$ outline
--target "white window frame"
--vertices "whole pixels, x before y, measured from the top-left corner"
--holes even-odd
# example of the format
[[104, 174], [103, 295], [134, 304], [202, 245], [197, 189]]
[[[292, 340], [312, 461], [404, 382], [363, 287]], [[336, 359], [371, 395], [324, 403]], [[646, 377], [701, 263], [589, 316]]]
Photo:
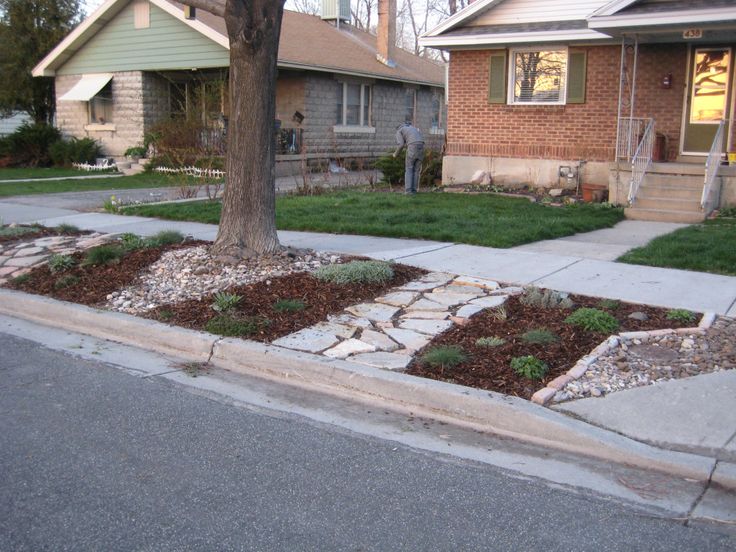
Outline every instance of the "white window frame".
[[[112, 85], [112, 81], [110, 81], [96, 94], [87, 102], [88, 122], [84, 129], [89, 130], [103, 130], [114, 129], [115, 125], [114, 118], [114, 99]], [[111, 115], [111, 119], [105, 119], [104, 122], [99, 121], [99, 118], [93, 120], [94, 102], [99, 101], [109, 102], [109, 110]], [[104, 97], [101, 94], [108, 86], [110, 91], [110, 98]]]
[[[342, 89], [342, 108], [341, 121], [333, 127], [334, 132], [353, 133], [375, 133], [375, 127], [372, 126], [372, 109], [373, 95], [372, 84], [363, 82], [339, 81]], [[347, 116], [347, 97], [349, 85], [356, 85], [360, 86], [360, 97], [359, 120], [359, 124], [346, 124]], [[368, 121], [365, 121], [366, 95], [368, 95]], [[365, 93], [368, 89], [368, 94]]]
[[443, 135], [445, 132], [445, 121], [443, 115], [443, 105], [445, 105], [446, 94], [442, 92], [434, 92], [431, 100], [433, 105], [436, 98], [439, 104], [439, 108], [437, 122], [437, 126], [430, 126], [430, 134]]
[[[560, 105], [565, 105], [567, 102], [567, 82], [569, 59], [568, 47], [562, 46], [549, 45], [542, 47], [535, 47], [513, 48], [509, 50], [508, 76], [507, 104], [520, 106], [527, 105], [547, 106]], [[559, 99], [554, 102], [527, 102], [515, 100], [516, 72], [516, 54], [530, 52], [544, 52], [562, 52], [564, 55], [564, 65], [561, 80]]]

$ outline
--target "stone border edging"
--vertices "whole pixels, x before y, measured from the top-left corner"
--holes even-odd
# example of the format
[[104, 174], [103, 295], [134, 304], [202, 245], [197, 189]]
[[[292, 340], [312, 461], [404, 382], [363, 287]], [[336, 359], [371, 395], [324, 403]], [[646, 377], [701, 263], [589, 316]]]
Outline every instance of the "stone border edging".
[[659, 337], [674, 334], [684, 335], [691, 334], [704, 334], [711, 326], [716, 318], [716, 314], [712, 312], [705, 312], [696, 328], [665, 329], [642, 331], [624, 332], [608, 338], [600, 344], [587, 355], [578, 360], [575, 365], [564, 374], [548, 382], [546, 386], [533, 394], [531, 401], [542, 406], [546, 405], [552, 400], [556, 393], [563, 389], [567, 384], [582, 377], [594, 362], [620, 345], [622, 340], [629, 340], [638, 339], [645, 341], [652, 337]]
[[169, 326], [158, 322], [125, 314], [98, 310], [84, 306], [0, 288], [0, 313], [172, 355], [188, 360], [206, 362], [235, 372], [374, 403], [378, 400], [388, 402], [392, 408], [438, 419], [530, 443], [626, 465], [707, 481], [716, 460], [692, 454], [661, 450], [514, 397], [373, 368], [342, 360], [334, 360], [250, 341], [218, 337], [207, 333]]

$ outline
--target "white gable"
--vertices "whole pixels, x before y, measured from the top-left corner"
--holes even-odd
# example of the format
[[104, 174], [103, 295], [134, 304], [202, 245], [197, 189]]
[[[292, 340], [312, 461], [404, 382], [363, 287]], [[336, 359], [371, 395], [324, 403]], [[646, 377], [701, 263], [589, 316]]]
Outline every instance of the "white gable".
[[504, 0], [497, 5], [491, 7], [484, 13], [465, 24], [469, 26], [500, 25], [556, 21], [582, 20], [603, 6], [610, 3], [610, 0]]

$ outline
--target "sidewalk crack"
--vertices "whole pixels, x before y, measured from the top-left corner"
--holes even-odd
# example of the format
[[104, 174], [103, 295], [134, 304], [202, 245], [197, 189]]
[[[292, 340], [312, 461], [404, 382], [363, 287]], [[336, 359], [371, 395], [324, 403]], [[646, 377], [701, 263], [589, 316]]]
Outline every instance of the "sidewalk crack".
[[561, 272], [580, 262], [585, 259], [580, 258], [567, 265], [562, 267], [547, 274], [541, 276], [535, 279], [530, 281], [529, 284], [532, 284], [546, 278]]
[[405, 259], [411, 257], [424, 254], [437, 252], [448, 248], [454, 247], [459, 244], [453, 243], [452, 244], [444, 245], [435, 249], [427, 250], [393, 258], [393, 260]]
[[719, 459], [715, 459], [715, 461], [712, 467], [707, 480], [702, 491], [693, 503], [687, 514], [686, 519], [683, 525], [689, 526], [692, 521], [693, 521], [692, 516], [694, 512], [697, 507], [702, 501], [705, 495], [710, 488], [712, 484], [712, 478], [714, 474], [719, 463]]

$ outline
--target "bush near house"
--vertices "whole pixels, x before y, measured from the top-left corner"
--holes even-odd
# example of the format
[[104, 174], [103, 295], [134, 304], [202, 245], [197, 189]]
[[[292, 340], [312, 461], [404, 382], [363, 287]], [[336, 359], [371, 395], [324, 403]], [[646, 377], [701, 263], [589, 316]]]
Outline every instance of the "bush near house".
[[45, 167], [50, 166], [52, 162], [49, 151], [52, 144], [61, 139], [61, 134], [59, 130], [52, 126], [44, 124], [26, 124], [20, 126], [16, 131], [0, 140], [0, 156], [3, 160], [3, 166]]
[[[375, 163], [375, 167], [383, 172], [383, 182], [392, 186], [396, 185], [403, 186], [404, 182], [406, 149], [402, 149], [400, 153], [394, 159], [392, 151], [379, 158]], [[425, 149], [420, 178], [419, 187], [428, 188], [435, 186], [435, 181], [441, 179], [442, 173], [442, 153], [431, 149]]]
[[80, 139], [73, 137], [69, 140], [61, 139], [49, 146], [49, 155], [54, 166], [70, 166], [74, 163], [82, 163], [95, 164], [97, 158], [102, 156], [102, 148], [94, 139], [88, 138], [84, 138]]

